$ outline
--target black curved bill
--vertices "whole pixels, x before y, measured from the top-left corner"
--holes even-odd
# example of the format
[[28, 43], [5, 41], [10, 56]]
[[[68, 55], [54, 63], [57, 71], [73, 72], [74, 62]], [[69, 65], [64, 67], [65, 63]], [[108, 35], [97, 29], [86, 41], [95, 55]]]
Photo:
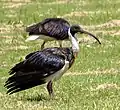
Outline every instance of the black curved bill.
[[[91, 33], [84, 30], [82, 30], [82, 33], [87, 34], [91, 36], [97, 40], [100, 45], [101, 43], [97, 37]], [[80, 30], [80, 32], [81, 32], [81, 31]]]

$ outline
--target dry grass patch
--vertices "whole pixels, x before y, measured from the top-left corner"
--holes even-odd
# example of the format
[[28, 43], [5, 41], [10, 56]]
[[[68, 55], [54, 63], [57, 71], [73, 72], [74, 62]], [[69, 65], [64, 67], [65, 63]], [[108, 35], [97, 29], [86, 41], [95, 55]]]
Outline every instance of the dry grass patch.
[[7, 14], [6, 16], [10, 18], [12, 17], [16, 17], [16, 14]]
[[48, 5], [49, 5], [62, 4], [69, 3], [73, 1], [71, 0], [57, 0], [53, 2], [42, 3]]
[[[111, 20], [107, 22], [99, 25], [90, 25], [90, 26], [86, 26], [86, 25], [79, 25], [84, 28], [82, 28], [87, 30], [94, 30], [94, 33], [98, 34], [98, 33], [101, 33], [106, 35], [106, 34], [108, 34], [113, 36], [117, 36], [120, 35], [120, 31], [118, 30], [113, 29], [113, 30], [103, 30], [103, 29], [105, 29], [105, 28], [120, 27], [120, 20]], [[87, 15], [87, 14], [86, 14]], [[102, 30], [101, 29], [102, 29]]]
[[1, 68], [6, 67], [8, 66], [7, 63], [7, 62], [3, 61], [5, 62], [1, 62], [0, 67], [3, 67]]
[[0, 55], [3, 55], [5, 52], [4, 51], [0, 51]]
[[[74, 16], [78, 17], [85, 16], [89, 16], [95, 14], [102, 14], [100, 13], [107, 14], [111, 14], [111, 12], [108, 12], [99, 10], [97, 11], [74, 11], [70, 13], [63, 15], [63, 17], [70, 17]], [[117, 10], [119, 13], [120, 9]], [[85, 5], [85, 4], [84, 3], [84, 5]], [[114, 22], [114, 21], [113, 20], [113, 22]], [[116, 21], [115, 20], [115, 22], [116, 22]]]
[[112, 68], [110, 69], [103, 70], [99, 70], [99, 69], [94, 71], [80, 72], [68, 72], [64, 75], [77, 75], [86, 74], [84, 75], [93, 74], [115, 74], [120, 72], [119, 70]]
[[68, 14], [66, 14], [62, 17], [67, 17], [78, 16], [78, 17], [83, 16], [87, 16], [88, 14], [88, 12], [72, 12]]
[[91, 89], [94, 90], [100, 90], [113, 89], [120, 89], [120, 87], [116, 84], [111, 83], [113, 84], [105, 83], [103, 84], [101, 84], [96, 87], [97, 88]]
[[27, 5], [25, 4], [31, 2], [31, 0], [2, 0], [4, 1], [3, 8], [10, 8], [10, 9], [14, 8], [18, 8], [23, 5]]
[[13, 39], [14, 37], [13, 36], [9, 36], [5, 35], [6, 36], [0, 36], [0, 38], [2, 38], [7, 39], [5, 38], [9, 39]]
[[[94, 39], [88, 36], [87, 37], [81, 38], [79, 37], [78, 39], [80, 45], [82, 43], [87, 44], [91, 44], [96, 43], [98, 42]], [[99, 38], [99, 39], [101, 42], [105, 40]]]
[[23, 5], [26, 5], [23, 3], [12, 3], [8, 2], [10, 3], [5, 3], [3, 7], [4, 8], [18, 8]]
[[0, 97], [4, 96], [5, 95], [0, 92]]
[[120, 27], [120, 20], [111, 20], [107, 22], [100, 25], [97, 25], [97, 27], [103, 27], [107, 28], [114, 27]]
[[13, 31], [18, 29], [20, 32], [20, 30], [24, 30], [24, 25], [22, 21], [19, 21], [19, 24], [18, 24], [14, 22], [11, 23], [11, 25], [4, 24], [0, 24], [0, 34], [9, 33], [13, 32]]
[[[96, 25], [89, 25], [91, 26], [83, 25], [79, 25], [81, 26], [85, 29], [95, 30], [99, 29], [108, 28], [116, 27], [120, 27], [120, 20], [111, 20], [107, 22], [102, 24]], [[113, 32], [112, 30], [111, 32]], [[100, 30], [100, 32], [101, 32], [101, 31]]]
[[7, 33], [11, 32], [12, 26], [12, 25], [0, 24], [0, 33], [2, 34], [3, 33]]
[[0, 0], [3, 2], [30, 2], [32, 0]]
[[120, 31], [119, 30], [115, 30], [107, 31], [101, 30], [103, 31], [95, 31], [95, 33], [101, 33], [105, 35], [107, 34], [108, 36], [108, 34], [113, 36], [117, 36], [120, 35]]
[[120, 31], [113, 31], [112, 35], [116, 36], [120, 35]]
[[22, 46], [17, 46], [11, 47], [4, 49], [4, 51], [13, 50], [25, 50], [29, 48], [28, 46], [24, 46], [20, 45]]
[[120, 20], [111, 20], [107, 22], [99, 25], [98, 25], [84, 26], [84, 27], [92, 29], [101, 28], [109, 28], [116, 27], [120, 27]]
[[75, 11], [64, 15], [63, 17], [68, 17], [77, 16], [78, 17], [83, 16], [87, 16], [93, 14], [105, 13], [107, 12], [95, 11]]

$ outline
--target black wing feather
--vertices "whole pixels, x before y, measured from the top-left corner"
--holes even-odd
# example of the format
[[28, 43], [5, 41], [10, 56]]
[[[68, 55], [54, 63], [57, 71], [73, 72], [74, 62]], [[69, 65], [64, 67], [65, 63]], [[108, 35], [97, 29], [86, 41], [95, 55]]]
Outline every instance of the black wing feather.
[[[41, 32], [42, 28], [40, 27], [42, 27], [40, 23], [36, 24], [35, 24], [26, 28], [26, 32], [29, 32], [29, 35], [39, 35]], [[41, 28], [41, 30], [38, 29]]]
[[44, 25], [44, 29], [46, 32], [47, 34], [48, 32], [48, 36], [52, 36], [58, 40], [62, 40], [67, 38], [68, 36], [67, 32], [68, 34], [68, 30], [70, 26], [70, 25], [67, 21], [61, 18], [55, 18], [57, 19], [52, 20], [54, 19], [49, 20], [49, 22], [46, 22]]
[[9, 90], [6, 92], [11, 94], [22, 90], [23, 90], [31, 88], [35, 86], [40, 85], [46, 83], [45, 80], [45, 78], [49, 76], [62, 68], [64, 65], [65, 64], [64, 59], [63, 57], [51, 54], [46, 54], [43, 52], [38, 51], [28, 55], [26, 60], [23, 61], [17, 64], [10, 70], [10, 74], [12, 74], [13, 75], [9, 77], [5, 84], [5, 87]]
[[48, 18], [46, 19], [41, 22], [26, 28], [26, 32], [29, 32], [29, 35], [41, 35], [39, 34], [49, 36], [56, 38], [58, 40], [60, 40], [67, 39], [68, 35], [67, 33], [70, 26], [69, 22], [64, 19], [60, 18]]

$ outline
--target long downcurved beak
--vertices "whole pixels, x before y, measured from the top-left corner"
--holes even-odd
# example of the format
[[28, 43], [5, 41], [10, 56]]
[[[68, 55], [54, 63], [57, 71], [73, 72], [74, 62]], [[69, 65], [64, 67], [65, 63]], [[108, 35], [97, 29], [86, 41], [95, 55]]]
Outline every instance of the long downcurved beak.
[[97, 40], [100, 45], [101, 43], [97, 37], [91, 33], [84, 30], [81, 31], [80, 29], [80, 32], [91, 36]]

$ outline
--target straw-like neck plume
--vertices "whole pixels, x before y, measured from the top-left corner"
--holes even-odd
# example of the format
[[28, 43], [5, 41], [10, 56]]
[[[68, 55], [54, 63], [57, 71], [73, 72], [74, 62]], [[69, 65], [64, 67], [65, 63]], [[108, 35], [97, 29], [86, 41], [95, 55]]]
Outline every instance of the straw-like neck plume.
[[72, 44], [73, 53], [75, 54], [76, 57], [76, 55], [79, 51], [79, 45], [77, 39], [73, 36], [72, 35], [70, 32], [70, 27], [68, 31], [69, 38]]

